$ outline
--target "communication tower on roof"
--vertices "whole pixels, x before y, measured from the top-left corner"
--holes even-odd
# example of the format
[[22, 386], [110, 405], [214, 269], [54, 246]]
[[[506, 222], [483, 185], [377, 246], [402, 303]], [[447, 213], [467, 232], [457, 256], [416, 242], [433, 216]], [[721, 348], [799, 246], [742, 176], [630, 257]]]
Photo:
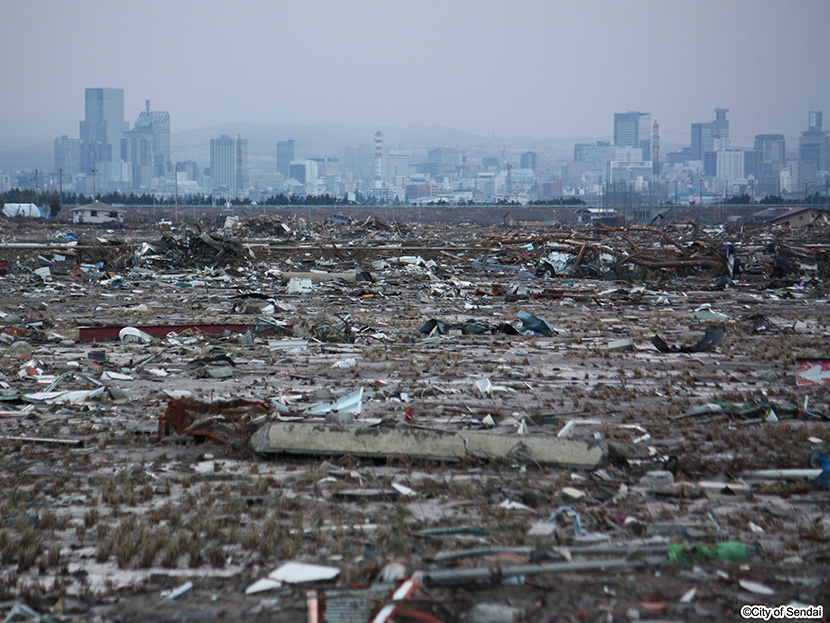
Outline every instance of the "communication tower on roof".
[[657, 121], [655, 118], [652, 129], [651, 149], [652, 171], [655, 176], [660, 174], [660, 169], [659, 130], [659, 126]]

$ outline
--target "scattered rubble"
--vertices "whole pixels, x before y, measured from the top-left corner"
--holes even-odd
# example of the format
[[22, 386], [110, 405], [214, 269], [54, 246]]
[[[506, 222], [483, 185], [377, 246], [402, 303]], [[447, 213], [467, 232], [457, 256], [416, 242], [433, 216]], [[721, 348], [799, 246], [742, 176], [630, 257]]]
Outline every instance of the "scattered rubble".
[[502, 227], [398, 223], [340, 215], [323, 220], [267, 215], [223, 218], [212, 227], [137, 230], [18, 224], [0, 233], [0, 477], [7, 492], [0, 506], [0, 614], [8, 620], [131, 622], [215, 619], [295, 622], [732, 620], [746, 604], [821, 606], [828, 602], [828, 382], [828, 228], [819, 226], [790, 231], [762, 225], [669, 223], [662, 227]]

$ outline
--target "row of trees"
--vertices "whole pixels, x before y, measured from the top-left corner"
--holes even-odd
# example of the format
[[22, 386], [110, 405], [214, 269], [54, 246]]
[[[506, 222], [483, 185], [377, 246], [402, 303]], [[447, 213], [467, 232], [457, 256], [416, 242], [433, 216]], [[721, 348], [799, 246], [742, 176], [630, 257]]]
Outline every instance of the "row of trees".
[[[808, 195], [803, 199], [786, 199], [781, 196], [768, 195], [754, 203], [761, 205], [787, 205], [822, 204], [826, 203], [828, 197], [819, 193]], [[736, 195], [726, 199], [723, 203], [727, 205], [749, 205], [753, 203], [749, 194], [745, 193], [741, 195]]]
[[[302, 197], [293, 194], [289, 195], [282, 194], [271, 196], [257, 203], [247, 199], [232, 199], [228, 202], [235, 207], [256, 205], [275, 206], [300, 206], [311, 205], [334, 206], [363, 205], [384, 205], [379, 200], [364, 195], [358, 191], [354, 201], [328, 194]], [[0, 194], [0, 207], [6, 203], [36, 203], [49, 206], [54, 216], [62, 205], [85, 205], [93, 202], [93, 198], [84, 194], [66, 193], [62, 195], [55, 191], [45, 191], [37, 194], [32, 190], [12, 189]], [[125, 194], [114, 192], [99, 195], [96, 200], [113, 205], [133, 206], [142, 205], [174, 206], [177, 202], [174, 198], [158, 198], [150, 194]], [[805, 204], [824, 205], [828, 203], [828, 197], [817, 192], [802, 199], [786, 199], [780, 196], [768, 196], [754, 203], [761, 205], [801, 205]], [[228, 201], [224, 198], [207, 195], [189, 195], [178, 198], [178, 205], [223, 205]], [[565, 197], [534, 200], [527, 204], [535, 206], [579, 206], [587, 205], [580, 197]], [[753, 199], [747, 194], [732, 196], [723, 202], [728, 205], [750, 205]], [[520, 205], [516, 201], [501, 199], [495, 202], [499, 205]], [[462, 200], [457, 203], [458, 206], [477, 205], [473, 200], [467, 202]], [[439, 200], [432, 205], [451, 205], [447, 200]], [[397, 198], [391, 205], [404, 205]], [[672, 201], [668, 201], [666, 205], [672, 205]]]
[[[227, 199], [210, 195], [188, 195], [178, 197], [178, 205], [224, 205], [229, 202], [233, 206], [299, 206], [310, 205], [333, 206], [364, 205], [383, 205], [378, 199], [367, 196], [358, 191], [354, 201], [328, 194], [313, 196], [303, 196], [280, 194], [268, 197], [256, 203], [249, 199]], [[85, 205], [93, 202], [93, 197], [82, 194], [70, 193], [60, 194], [54, 191], [45, 191], [37, 194], [32, 190], [12, 189], [0, 194], [0, 205], [7, 203], [33, 203], [53, 205]], [[112, 192], [98, 195], [97, 200], [111, 205], [128, 206], [148, 205], [173, 206], [177, 202], [176, 198], [159, 198], [147, 193], [140, 194]], [[584, 201], [577, 197], [534, 200], [530, 205], [585, 205]], [[518, 202], [501, 199], [497, 203], [501, 205], [518, 205]], [[478, 205], [473, 201], [459, 200], [457, 206]], [[451, 205], [448, 200], [439, 200], [433, 205]], [[397, 197], [392, 205], [404, 205]]]
[[[70, 193], [60, 194], [54, 191], [46, 191], [35, 194], [33, 190], [12, 189], [0, 194], [0, 205], [7, 203], [27, 203], [67, 205], [85, 205], [93, 202], [93, 197], [82, 194]], [[172, 206], [177, 203], [176, 198], [159, 198], [147, 193], [141, 194], [112, 192], [98, 195], [97, 200], [111, 205], [128, 206], [146, 205]], [[268, 198], [257, 204], [278, 206], [285, 205], [347, 205], [359, 203], [330, 195], [300, 197], [296, 195], [279, 194]], [[188, 195], [178, 197], [178, 205], [224, 205], [227, 200], [222, 197], [215, 197], [211, 195]], [[249, 206], [255, 203], [248, 199], [233, 199], [229, 202], [235, 206]]]

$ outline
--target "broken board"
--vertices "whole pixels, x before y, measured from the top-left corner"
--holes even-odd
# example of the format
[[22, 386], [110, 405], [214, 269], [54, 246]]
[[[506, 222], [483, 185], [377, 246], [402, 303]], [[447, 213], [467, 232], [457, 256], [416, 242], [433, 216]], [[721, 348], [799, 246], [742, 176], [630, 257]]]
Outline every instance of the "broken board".
[[260, 453], [281, 453], [323, 456], [344, 455], [384, 458], [409, 458], [431, 460], [454, 461], [467, 457], [479, 459], [510, 459], [566, 467], [592, 469], [598, 467], [606, 455], [606, 446], [601, 443], [534, 435], [501, 434], [475, 431], [442, 431], [411, 427], [340, 427], [323, 424], [297, 423], [272, 423], [262, 427], [250, 438], [253, 449]]
[[830, 385], [830, 360], [822, 359], [798, 359], [796, 363], [795, 377], [797, 386], [823, 386]]

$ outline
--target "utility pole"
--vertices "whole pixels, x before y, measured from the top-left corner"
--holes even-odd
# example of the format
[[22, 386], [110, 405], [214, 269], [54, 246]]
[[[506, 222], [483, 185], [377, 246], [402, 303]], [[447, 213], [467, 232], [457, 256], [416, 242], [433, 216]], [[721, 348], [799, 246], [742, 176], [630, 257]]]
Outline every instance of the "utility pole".
[[677, 214], [678, 192], [678, 182], [679, 181], [675, 180], [675, 191], [674, 212], [674, 220], [676, 223], [677, 219]]
[[174, 196], [175, 216], [175, 220], [178, 221], [178, 197], [177, 176], [174, 171]]
[[62, 168], [60, 168], [59, 171], [59, 202], [61, 206], [62, 204], [63, 200], [62, 193], [63, 195], [62, 186]]
[[89, 171], [92, 173], [93, 179], [93, 193], [92, 198], [94, 203], [96, 199], [96, 177], [97, 169], [93, 168]]
[[39, 192], [38, 191], [38, 169], [34, 169], [34, 190], [35, 204], [37, 207], [38, 201], [38, 196]]

